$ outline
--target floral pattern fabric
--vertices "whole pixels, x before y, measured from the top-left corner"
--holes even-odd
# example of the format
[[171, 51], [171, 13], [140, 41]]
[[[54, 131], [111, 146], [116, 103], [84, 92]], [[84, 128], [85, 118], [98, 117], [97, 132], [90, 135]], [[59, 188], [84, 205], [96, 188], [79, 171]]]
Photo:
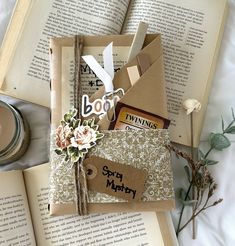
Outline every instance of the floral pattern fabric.
[[[169, 137], [168, 130], [164, 129], [159, 129], [155, 130], [149, 129], [147, 130], [127, 131], [123, 130], [103, 131], [104, 135], [103, 139], [97, 142], [97, 145], [88, 152], [87, 157], [96, 156], [110, 160], [122, 164], [130, 165], [137, 168], [147, 170], [148, 174], [145, 184], [145, 190], [142, 196], [142, 201], [146, 202], [163, 200], [174, 199], [173, 181], [173, 177], [170, 162], [170, 154], [166, 146], [170, 142]], [[74, 168], [67, 163], [63, 163], [63, 158], [53, 153], [53, 147], [52, 145], [51, 162], [50, 189], [49, 194], [49, 202], [58, 204], [76, 202], [75, 173]], [[105, 194], [92, 191], [89, 191], [89, 203], [105, 203], [122, 202], [125, 200]]]

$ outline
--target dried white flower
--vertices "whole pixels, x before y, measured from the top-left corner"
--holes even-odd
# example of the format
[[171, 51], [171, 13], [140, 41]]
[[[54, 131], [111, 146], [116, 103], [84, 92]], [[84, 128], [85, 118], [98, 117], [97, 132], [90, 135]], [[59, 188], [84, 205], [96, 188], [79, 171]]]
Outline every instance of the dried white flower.
[[194, 111], [197, 112], [199, 112], [201, 108], [201, 104], [198, 100], [194, 99], [188, 99], [184, 101], [183, 104], [184, 109], [187, 111], [187, 115], [188, 115]]

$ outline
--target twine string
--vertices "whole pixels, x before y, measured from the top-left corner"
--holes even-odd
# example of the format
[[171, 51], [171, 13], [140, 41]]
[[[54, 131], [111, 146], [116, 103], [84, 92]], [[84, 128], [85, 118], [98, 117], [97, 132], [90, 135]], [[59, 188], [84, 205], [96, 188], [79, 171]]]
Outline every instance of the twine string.
[[[75, 177], [76, 181], [77, 201], [77, 210], [79, 215], [86, 215], [87, 213], [87, 208], [88, 194], [87, 183], [86, 174], [83, 163], [85, 157], [84, 156], [79, 159], [79, 161], [75, 163]], [[81, 58], [83, 46], [83, 37], [81, 36], [76, 35], [75, 37], [74, 56], [74, 107], [78, 110], [77, 117], [79, 119], [81, 119], [81, 107], [82, 89], [80, 75], [80, 70]]]

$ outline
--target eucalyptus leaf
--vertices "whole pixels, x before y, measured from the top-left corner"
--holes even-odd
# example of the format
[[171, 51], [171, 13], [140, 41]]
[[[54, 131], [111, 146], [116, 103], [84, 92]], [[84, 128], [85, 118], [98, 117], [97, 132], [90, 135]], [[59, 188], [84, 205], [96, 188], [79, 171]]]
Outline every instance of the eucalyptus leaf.
[[181, 200], [182, 204], [185, 206], [191, 206], [197, 202], [197, 200], [190, 200], [184, 201], [186, 200]]
[[219, 161], [209, 160], [208, 161], [207, 165], [214, 165], [219, 163]]
[[179, 191], [179, 199], [183, 201], [185, 200], [186, 196], [186, 190], [185, 192], [184, 188], [180, 188]]
[[191, 177], [190, 172], [190, 170], [188, 166], [184, 166], [184, 169], [186, 173], [188, 179], [190, 182]]
[[235, 121], [235, 116], [233, 108], [231, 108], [232, 112], [232, 116]]
[[209, 139], [209, 140], [211, 147], [215, 149], [220, 151], [230, 146], [231, 145], [230, 141], [227, 137], [220, 133], [215, 133], [217, 134], [211, 133]]
[[198, 148], [199, 159], [204, 159], [205, 158], [205, 154], [199, 149]]
[[235, 134], [235, 126], [233, 126], [231, 127], [227, 129], [226, 129], [225, 133], [231, 134]]
[[210, 145], [212, 145], [212, 141], [213, 137], [215, 134], [216, 133], [210, 133], [208, 140]]
[[206, 159], [205, 158], [202, 162], [202, 164], [207, 165], [214, 165], [220, 163], [217, 161]]
[[222, 123], [222, 129], [223, 133], [225, 128], [224, 127], [224, 121], [222, 116], [221, 115]]
[[184, 188], [177, 188], [175, 192], [175, 194], [178, 199], [182, 199], [183, 197], [183, 201], [186, 195], [186, 193], [184, 189]]

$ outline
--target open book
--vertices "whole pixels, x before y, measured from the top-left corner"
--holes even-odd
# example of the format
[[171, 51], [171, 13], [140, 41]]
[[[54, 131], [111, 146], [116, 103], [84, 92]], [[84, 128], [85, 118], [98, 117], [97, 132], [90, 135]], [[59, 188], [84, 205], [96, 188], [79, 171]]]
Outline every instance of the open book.
[[81, 217], [77, 216], [50, 217], [48, 211], [48, 186], [49, 164], [43, 165], [31, 168], [24, 171], [18, 171], [0, 172], [0, 245], [36, 245], [40, 246], [53, 245], [75, 245], [73, 246], [92, 245], [163, 245], [168, 246], [177, 245], [174, 229], [169, 214], [165, 213], [157, 213], [152, 212], [138, 213], [93, 214]]
[[76, 1], [62, 0], [43, 1], [29, 0], [18, 0], [17, 6], [4, 41], [0, 58], [0, 86], [3, 93], [46, 106], [50, 106], [50, 92], [49, 57], [48, 52], [49, 48], [48, 37], [63, 36], [70, 36], [78, 33], [88, 35], [121, 34], [134, 33], [140, 20], [150, 23], [149, 32], [162, 34], [165, 60], [165, 69], [168, 110], [171, 123], [170, 129], [172, 141], [190, 146], [189, 120], [182, 108], [182, 103], [185, 99], [194, 98], [202, 102], [202, 108], [195, 118], [195, 128], [194, 145], [198, 145], [211, 83], [224, 27], [227, 0], [139, 0], [131, 1], [127, 0], [101, 1], [80, 0]]

